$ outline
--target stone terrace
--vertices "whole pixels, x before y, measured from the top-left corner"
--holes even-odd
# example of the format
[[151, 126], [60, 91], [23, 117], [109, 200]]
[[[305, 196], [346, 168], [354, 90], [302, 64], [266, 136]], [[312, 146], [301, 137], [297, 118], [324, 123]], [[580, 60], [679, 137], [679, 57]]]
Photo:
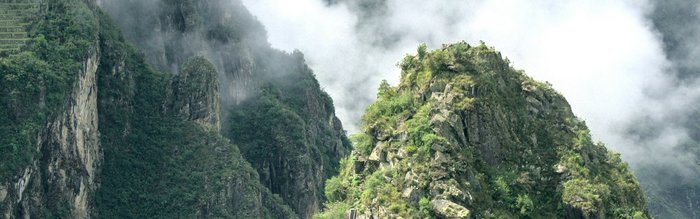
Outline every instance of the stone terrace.
[[28, 32], [28, 27], [30, 24], [30, 18], [34, 17], [38, 12], [40, 7], [39, 1], [25, 0], [0, 0], [0, 52], [8, 52], [19, 51], [22, 46], [25, 45], [29, 37]]

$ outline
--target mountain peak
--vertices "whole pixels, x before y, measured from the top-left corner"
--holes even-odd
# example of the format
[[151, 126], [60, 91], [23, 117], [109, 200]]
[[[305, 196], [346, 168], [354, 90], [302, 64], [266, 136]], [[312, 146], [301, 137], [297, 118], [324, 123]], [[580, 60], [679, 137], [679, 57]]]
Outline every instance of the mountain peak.
[[343, 164], [341, 175], [328, 181], [326, 193], [332, 203], [322, 216], [352, 208], [363, 216], [377, 218], [407, 217], [412, 216], [450, 218], [603, 218], [643, 218], [648, 216], [643, 195], [636, 180], [616, 153], [610, 152], [601, 144], [594, 144], [585, 123], [575, 117], [565, 99], [548, 85], [533, 80], [520, 71], [513, 69], [497, 50], [484, 45], [474, 46], [461, 42], [430, 51], [423, 45], [419, 47], [416, 55], [408, 55], [400, 65], [402, 72], [401, 84], [393, 88], [384, 82], [380, 87], [377, 101], [368, 108], [363, 118], [363, 132], [352, 137], [356, 146], [353, 154]]

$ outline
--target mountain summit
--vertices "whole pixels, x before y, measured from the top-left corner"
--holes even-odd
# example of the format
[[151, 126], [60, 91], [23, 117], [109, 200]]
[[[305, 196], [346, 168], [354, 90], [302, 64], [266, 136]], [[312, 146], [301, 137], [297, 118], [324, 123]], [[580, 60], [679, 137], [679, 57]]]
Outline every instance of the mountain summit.
[[384, 82], [380, 87], [376, 102], [368, 108], [363, 118], [362, 132], [352, 137], [356, 146], [351, 156], [341, 162], [341, 175], [328, 180], [326, 194], [330, 202], [320, 218], [331, 218], [346, 214], [353, 218], [576, 218], [649, 218], [645, 199], [637, 181], [619, 155], [610, 151], [601, 143], [594, 143], [584, 122], [574, 116], [567, 101], [548, 84], [535, 81], [522, 72], [512, 68], [508, 60], [502, 58], [500, 53], [482, 44], [475, 47], [463, 42], [429, 52], [424, 45], [418, 48], [418, 54], [406, 56], [400, 65], [402, 72], [400, 85], [393, 87]]

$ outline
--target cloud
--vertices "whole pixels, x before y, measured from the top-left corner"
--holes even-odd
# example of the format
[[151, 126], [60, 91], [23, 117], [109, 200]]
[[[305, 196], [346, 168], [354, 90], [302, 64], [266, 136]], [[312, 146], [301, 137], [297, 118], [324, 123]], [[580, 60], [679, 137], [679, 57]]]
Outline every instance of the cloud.
[[[359, 0], [354, 2], [381, 2], [385, 8], [378, 13], [359, 13], [363, 8], [348, 1], [329, 6], [320, 0], [243, 0], [244, 4], [267, 27], [271, 46], [285, 50], [299, 49], [303, 52], [322, 85], [334, 98], [339, 116], [350, 133], [356, 132], [364, 108], [373, 101], [380, 81], [384, 79], [395, 85], [398, 81], [400, 73], [395, 64], [407, 53], [412, 53], [420, 42], [437, 49], [441, 44], [465, 40], [472, 43], [482, 40], [499, 50], [512, 61], [515, 68], [524, 70], [535, 79], [549, 82], [567, 98], [576, 114], [587, 121], [595, 139], [606, 142], [609, 147], [622, 153], [624, 159], [636, 166], [648, 163], [660, 162], [683, 169], [692, 169], [694, 164], [685, 162], [696, 158], [676, 159], [680, 154], [676, 149], [679, 144], [688, 140], [687, 130], [677, 123], [669, 121], [685, 114], [691, 99], [700, 97], [700, 93], [691, 82], [686, 86], [678, 86], [678, 80], [668, 76], [674, 65], [667, 57], [662, 36], [647, 17], [656, 6], [651, 2], [636, 0], [615, 1], [593, 0], [473, 1], [451, 0], [435, 1], [413, 0]], [[630, 133], [639, 122], [647, 122], [646, 131], [653, 130], [655, 137], [640, 137]]]

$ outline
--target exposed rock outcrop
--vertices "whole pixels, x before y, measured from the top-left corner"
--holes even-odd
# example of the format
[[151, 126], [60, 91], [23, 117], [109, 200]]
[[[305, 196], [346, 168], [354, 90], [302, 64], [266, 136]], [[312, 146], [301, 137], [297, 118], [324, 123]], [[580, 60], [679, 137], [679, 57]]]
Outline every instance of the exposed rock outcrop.
[[15, 56], [1, 58], [2, 77], [0, 89], [11, 96], [0, 98], [0, 134], [1, 138], [0, 187], [0, 217], [5, 218], [277, 218], [297, 218], [296, 214], [276, 195], [260, 183], [258, 174], [243, 157], [237, 147], [218, 133], [221, 123], [221, 103], [218, 73], [209, 61], [197, 57], [184, 64], [178, 76], [154, 71], [136, 49], [127, 44], [114, 24], [89, 1], [75, 0], [49, 1], [46, 17], [37, 26], [36, 44]]
[[99, 50], [93, 46], [86, 59], [82, 64], [83, 69], [76, 74], [76, 80], [64, 111], [46, 125], [44, 130], [38, 134], [38, 143], [37, 148], [42, 158], [35, 161], [9, 182], [9, 186], [3, 186], [0, 196], [0, 203], [6, 203], [3, 215], [7, 218], [14, 218], [47, 216], [46, 211], [59, 215], [75, 218], [88, 218], [94, 209], [94, 194], [99, 184], [99, 177], [102, 158], [102, 150], [100, 146], [98, 125], [96, 73], [99, 61]]
[[194, 57], [185, 63], [181, 69], [179, 74], [175, 77], [171, 86], [172, 97], [170, 109], [176, 114], [186, 120], [193, 121], [208, 129], [218, 132], [221, 128], [221, 102], [218, 75], [216, 70], [212, 64], [203, 57]]
[[468, 218], [470, 214], [470, 211], [464, 207], [451, 201], [442, 199], [441, 199], [431, 201], [431, 205], [434, 211], [440, 216], [444, 218]]
[[[300, 52], [288, 53], [271, 49], [264, 28], [245, 8], [240, 1], [217, 0], [203, 1], [186, 0], [166, 1], [102, 1], [101, 5], [111, 16], [125, 18], [116, 20], [124, 32], [125, 38], [144, 52], [146, 60], [160, 71], [169, 72], [183, 72], [190, 57], [201, 56], [210, 62], [218, 74], [221, 108], [221, 133], [240, 147], [242, 153], [260, 175], [260, 182], [278, 195], [302, 217], [307, 218], [319, 211], [325, 199], [323, 191], [324, 181], [337, 173], [338, 160], [349, 153], [351, 147], [341, 123], [335, 114], [332, 100], [320, 87]], [[185, 118], [199, 122], [210, 121], [209, 110], [194, 112], [192, 107], [200, 103], [211, 104], [210, 95], [196, 95], [190, 93], [187, 100], [172, 108], [183, 112]], [[173, 98], [178, 99], [176, 92], [182, 85], [174, 85]], [[185, 76], [180, 73], [174, 84]], [[203, 94], [211, 91], [200, 87]], [[189, 84], [185, 86], [201, 86]]]
[[[242, 156], [237, 146], [219, 134], [221, 113], [219, 76], [213, 66], [207, 59], [200, 57], [191, 58], [182, 66], [178, 75], [158, 73], [148, 66], [142, 57], [134, 55], [136, 51], [127, 46], [112, 46], [123, 42], [119, 35], [102, 34], [104, 52], [100, 70], [100, 89], [110, 91], [100, 93], [100, 116], [102, 123], [100, 127], [105, 153], [102, 184], [98, 192], [99, 215], [103, 218], [150, 218], [154, 217], [169, 218], [297, 218], [296, 214], [277, 196], [259, 182], [259, 175]], [[103, 28], [116, 28], [110, 23], [102, 23]]]
[[356, 208], [366, 218], [432, 217], [450, 218], [649, 218], [646, 202], [638, 183], [618, 154], [609, 151], [601, 144], [594, 144], [584, 123], [575, 117], [565, 99], [548, 85], [534, 81], [521, 71], [514, 70], [495, 50], [484, 45], [473, 47], [465, 43], [458, 43], [430, 52], [422, 45], [415, 56], [410, 55], [401, 62], [402, 74], [401, 83], [394, 88], [385, 83], [380, 86], [378, 101], [369, 107], [363, 119], [363, 131], [355, 137], [355, 150], [341, 168], [341, 176], [327, 181], [326, 193], [334, 203], [326, 212], [342, 211], [341, 205]]

